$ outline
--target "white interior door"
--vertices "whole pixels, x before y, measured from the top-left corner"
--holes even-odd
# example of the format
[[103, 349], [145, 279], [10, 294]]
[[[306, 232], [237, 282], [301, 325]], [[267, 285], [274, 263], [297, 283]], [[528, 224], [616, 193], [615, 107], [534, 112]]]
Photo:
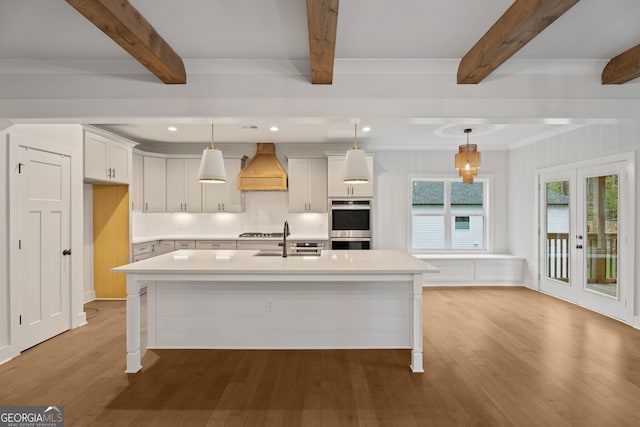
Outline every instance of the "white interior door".
[[634, 195], [629, 185], [626, 162], [615, 162], [606, 164], [582, 167], [540, 175], [541, 226], [540, 231], [540, 289], [546, 292], [606, 315], [629, 321], [631, 316], [627, 303], [632, 300], [633, 284], [632, 251], [627, 237], [631, 231], [633, 215], [629, 209], [634, 202]]
[[19, 211], [18, 224], [20, 238], [18, 256], [19, 282], [19, 346], [21, 351], [52, 337], [70, 328], [70, 160], [68, 156], [20, 147], [19, 202]]

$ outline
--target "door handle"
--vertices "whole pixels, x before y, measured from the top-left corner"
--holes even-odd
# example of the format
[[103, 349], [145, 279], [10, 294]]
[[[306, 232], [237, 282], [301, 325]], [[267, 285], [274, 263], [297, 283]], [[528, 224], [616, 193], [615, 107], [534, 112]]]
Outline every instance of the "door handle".
[[66, 249], [65, 250], [64, 249], [62, 253], [63, 255], [64, 256], [71, 255], [71, 249]]

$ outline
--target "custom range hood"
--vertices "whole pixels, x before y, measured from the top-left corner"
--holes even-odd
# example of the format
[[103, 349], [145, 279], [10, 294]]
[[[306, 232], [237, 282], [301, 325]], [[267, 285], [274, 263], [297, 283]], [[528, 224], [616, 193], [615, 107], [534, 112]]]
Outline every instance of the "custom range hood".
[[257, 150], [255, 156], [248, 161], [243, 169], [238, 174], [238, 189], [248, 191], [287, 191], [287, 175], [284, 169], [278, 160], [275, 153], [275, 145], [272, 143], [257, 143]]

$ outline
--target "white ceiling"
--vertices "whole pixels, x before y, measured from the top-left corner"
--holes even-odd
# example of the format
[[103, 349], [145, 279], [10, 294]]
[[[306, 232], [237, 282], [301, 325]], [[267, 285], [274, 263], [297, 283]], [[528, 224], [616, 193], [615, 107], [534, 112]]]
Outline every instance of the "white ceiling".
[[[497, 149], [508, 148], [589, 123], [637, 118], [638, 113], [611, 101], [640, 99], [640, 81], [614, 87], [599, 86], [599, 73], [610, 58], [640, 43], [640, 0], [582, 0], [479, 85], [455, 85], [457, 62], [513, 2], [509, 0], [452, 0], [442, 1], [404, 0], [343, 0], [339, 6], [334, 86], [313, 86], [309, 82], [305, 0], [130, 0], [185, 61], [188, 77], [187, 87], [164, 86], [93, 25], [64, 1], [24, 0], [1, 3], [0, 8], [0, 117], [16, 122], [92, 122], [140, 141], [173, 142], [208, 142], [211, 122], [215, 122], [217, 142], [336, 142], [353, 140], [353, 122], [371, 126], [370, 133], [359, 132], [359, 140], [371, 148], [447, 148], [464, 140], [463, 128], [471, 126], [473, 142]], [[268, 130], [273, 124], [281, 129], [276, 134]], [[166, 131], [169, 124], [178, 127], [178, 132]]]

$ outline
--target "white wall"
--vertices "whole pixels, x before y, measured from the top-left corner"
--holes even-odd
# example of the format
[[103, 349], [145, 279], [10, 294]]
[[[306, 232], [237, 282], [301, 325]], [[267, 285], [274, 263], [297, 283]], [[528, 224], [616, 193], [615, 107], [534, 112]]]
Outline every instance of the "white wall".
[[[389, 249], [408, 250], [408, 223], [410, 216], [410, 198], [409, 175], [436, 176], [457, 176], [454, 166], [454, 151], [381, 151], [374, 154], [374, 242], [374, 247], [378, 249]], [[493, 253], [508, 253], [507, 229], [505, 225], [507, 221], [507, 162], [508, 154], [504, 151], [492, 151], [482, 152], [482, 147], [478, 147], [482, 154], [482, 167], [478, 175], [492, 177], [490, 216], [493, 221], [491, 241]]]
[[93, 184], [84, 184], [83, 187], [83, 302], [87, 302], [95, 299], [94, 279], [93, 260]]
[[83, 310], [82, 269], [83, 254], [80, 249], [82, 245], [83, 219], [82, 185], [83, 179], [83, 144], [82, 127], [78, 125], [14, 125], [1, 132], [0, 136], [4, 142], [5, 146], [0, 155], [0, 184], [5, 190], [0, 197], [0, 219], [5, 226], [0, 233], [0, 268], [2, 272], [2, 282], [0, 286], [0, 293], [4, 296], [0, 302], [0, 309], [3, 313], [0, 317], [0, 361], [18, 355], [11, 343], [11, 336], [7, 341], [6, 330], [12, 326], [9, 321], [11, 314], [11, 308], [8, 304], [9, 298], [3, 298], [8, 292], [8, 221], [8, 199], [9, 195], [7, 165], [8, 157], [7, 150], [9, 142], [44, 149], [54, 146], [63, 147], [71, 154], [71, 246], [73, 250], [73, 256], [71, 268], [71, 328], [78, 327], [86, 322], [86, 316]]
[[[537, 265], [538, 259], [537, 251], [536, 194], [537, 190], [536, 175], [538, 169], [583, 161], [625, 152], [636, 152], [636, 165], [640, 148], [640, 124], [623, 124], [619, 125], [594, 125], [583, 127], [568, 133], [550, 138], [542, 142], [525, 146], [511, 151], [508, 158], [509, 202], [509, 226], [508, 245], [512, 254], [526, 257], [525, 283], [530, 287], [536, 288]], [[640, 270], [636, 268], [635, 275], [635, 316], [639, 315], [640, 299]], [[640, 227], [636, 217], [636, 227], [635, 246], [640, 249]], [[636, 194], [636, 212], [640, 212], [640, 197]], [[636, 250], [635, 265], [640, 265], [640, 251]], [[636, 173], [636, 189], [640, 188], [640, 174]]]
[[[8, 197], [7, 160], [8, 154], [7, 131], [0, 131], [0, 187], [2, 190], [0, 193], [0, 363], [11, 357], [9, 345], [9, 294], [8, 281], [9, 283], [8, 258]], [[0, 127], [3, 125], [0, 121]]]

